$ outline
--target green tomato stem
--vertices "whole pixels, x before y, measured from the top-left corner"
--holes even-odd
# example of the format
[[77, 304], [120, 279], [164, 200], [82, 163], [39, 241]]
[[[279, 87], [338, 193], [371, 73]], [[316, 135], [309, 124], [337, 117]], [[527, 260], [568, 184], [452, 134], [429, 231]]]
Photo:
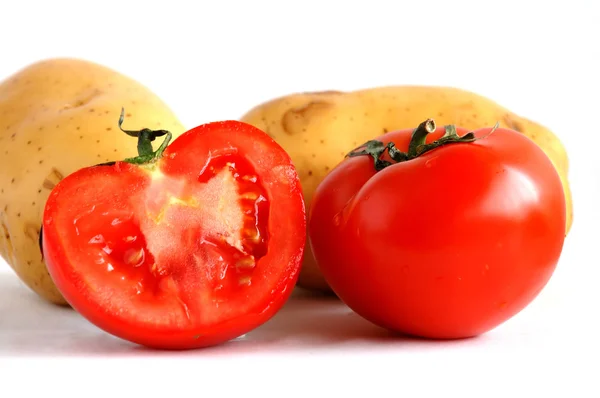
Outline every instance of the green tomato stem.
[[[500, 126], [497, 122], [489, 133], [482, 137], [477, 138], [473, 132], [469, 132], [462, 136], [458, 136], [455, 125], [446, 125], [444, 135], [437, 140], [427, 144], [426, 139], [428, 135], [436, 130], [436, 125], [433, 119], [427, 119], [414, 129], [409, 144], [408, 152], [403, 152], [397, 149], [394, 143], [390, 141], [386, 146], [382, 141], [376, 140], [370, 140], [355, 149], [345, 156], [351, 157], [367, 155], [373, 157], [375, 170], [379, 171], [394, 164], [412, 160], [429, 151], [442, 146], [455, 143], [466, 143], [475, 141], [479, 139], [484, 138], [491, 134]], [[386, 150], [392, 161], [381, 159]]]
[[[141, 165], [155, 162], [162, 157], [164, 151], [169, 144], [172, 138], [172, 133], [166, 130], [151, 130], [146, 128], [139, 130], [126, 130], [122, 128], [125, 113], [124, 112], [124, 108], [122, 108], [118, 124], [119, 129], [130, 136], [138, 138], [137, 148], [138, 152], [138, 156], [124, 159], [125, 162]], [[162, 143], [156, 151], [153, 150], [152, 141], [161, 136], [166, 136]]]

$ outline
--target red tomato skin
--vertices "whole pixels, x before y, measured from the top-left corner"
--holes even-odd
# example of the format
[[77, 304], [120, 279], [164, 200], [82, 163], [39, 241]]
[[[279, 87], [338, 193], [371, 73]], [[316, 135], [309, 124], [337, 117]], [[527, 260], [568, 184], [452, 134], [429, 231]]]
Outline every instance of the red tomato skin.
[[[198, 315], [194, 321], [180, 323], [170, 304], [176, 300], [168, 296], [161, 304], [152, 300], [139, 301], [136, 296], [120, 290], [117, 282], [94, 270], [90, 264], [77, 263], [72, 237], [64, 232], [64, 222], [68, 224], [69, 208], [81, 206], [80, 200], [86, 205], [111, 202], [112, 207], [119, 209], [129, 206], [128, 198], [143, 194], [151, 184], [149, 175], [139, 167], [125, 162], [117, 162], [113, 165], [84, 168], [66, 177], [51, 192], [44, 211], [42, 242], [44, 259], [53, 280], [69, 304], [86, 319], [106, 332], [134, 343], [154, 348], [179, 350], [206, 347], [224, 343], [251, 331], [273, 317], [289, 298], [297, 279], [306, 238], [306, 219], [299, 179], [291, 160], [281, 147], [263, 132], [247, 124], [235, 121], [207, 123], [190, 130], [171, 143], [160, 162], [160, 168], [165, 174], [181, 178], [197, 178], [200, 168], [210, 156], [225, 152], [247, 158], [253, 165], [271, 201], [268, 223], [269, 235], [268, 251], [256, 267], [263, 271], [254, 276], [247, 292], [231, 299], [233, 303], [246, 303], [230, 310], [231, 316], [212, 307], [189, 306], [194, 315]], [[203, 291], [182, 281], [181, 289], [191, 297]], [[91, 181], [105, 182], [102, 189], [89, 188]], [[210, 322], [201, 320], [204, 313], [215, 314]], [[177, 322], [171, 322], [168, 317], [173, 317]], [[174, 244], [173, 253], [179, 249]], [[74, 193], [81, 195], [74, 199]]]
[[[488, 136], [471, 143], [456, 143], [437, 148], [409, 161], [393, 165], [375, 173], [372, 158], [367, 156], [347, 158], [330, 172], [316, 191], [309, 214], [309, 241], [323, 275], [340, 299], [361, 316], [382, 327], [405, 334], [438, 339], [466, 338], [486, 333], [517, 314], [533, 300], [548, 282], [559, 260], [565, 236], [565, 201], [559, 176], [546, 155], [528, 138], [514, 131], [500, 128]], [[377, 138], [383, 142], [393, 141], [399, 149], [406, 151], [413, 130], [401, 130]], [[441, 136], [444, 128], [440, 127], [426, 139], [430, 142]], [[475, 131], [476, 137], [483, 137], [490, 129]], [[466, 130], [458, 128], [459, 135], [466, 134]]]

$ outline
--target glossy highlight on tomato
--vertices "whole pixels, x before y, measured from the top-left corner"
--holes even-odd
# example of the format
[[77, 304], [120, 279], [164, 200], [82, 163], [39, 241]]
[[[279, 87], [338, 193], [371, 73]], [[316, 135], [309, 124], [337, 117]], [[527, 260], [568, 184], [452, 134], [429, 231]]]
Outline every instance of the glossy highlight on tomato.
[[535, 298], [548, 282], [560, 258], [565, 236], [565, 202], [561, 181], [550, 160], [534, 142], [518, 132], [502, 128], [485, 128], [471, 132], [452, 126], [437, 127], [431, 119], [416, 128], [388, 133], [358, 148], [332, 170], [317, 189], [310, 208], [308, 226], [310, 243], [319, 267], [333, 290], [350, 308], [373, 323], [397, 332], [429, 338], [446, 339], [470, 337], [486, 333], [517, 314]]
[[173, 349], [199, 348], [225, 342], [252, 330], [269, 319], [281, 308], [293, 289], [302, 259], [306, 233], [304, 204], [296, 171], [285, 151], [263, 132], [245, 123], [226, 121], [206, 124], [190, 130], [162, 149], [131, 159], [82, 169], [66, 177], [52, 191], [45, 207], [42, 242], [43, 252], [50, 274], [67, 301], [88, 320], [113, 335], [145, 346]]

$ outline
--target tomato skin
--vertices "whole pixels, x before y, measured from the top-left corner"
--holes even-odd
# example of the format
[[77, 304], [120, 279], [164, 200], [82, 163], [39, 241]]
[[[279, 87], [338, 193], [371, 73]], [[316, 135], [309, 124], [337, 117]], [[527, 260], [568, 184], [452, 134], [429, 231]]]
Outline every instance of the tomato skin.
[[[170, 144], [156, 166], [160, 176], [127, 162], [84, 168], [66, 177], [51, 192], [44, 211], [42, 242], [44, 258], [51, 276], [68, 303], [90, 322], [109, 333], [138, 344], [161, 349], [185, 349], [205, 347], [223, 343], [251, 331], [271, 318], [284, 304], [293, 290], [301, 264], [306, 236], [306, 219], [299, 178], [287, 153], [263, 132], [247, 124], [235, 121], [207, 123], [190, 130]], [[240, 236], [238, 244], [246, 242], [243, 234], [254, 229], [229, 225], [245, 207], [230, 204], [233, 199], [202, 188], [211, 178], [200, 179], [204, 170], [221, 155], [239, 164], [248, 163], [247, 170], [235, 169], [230, 174], [245, 172], [251, 177], [234, 186], [239, 190], [242, 182], [250, 186], [257, 180], [256, 187], [269, 203], [268, 212], [258, 217], [258, 208], [247, 205], [246, 217], [256, 216], [254, 223], [267, 232], [265, 253], [261, 253], [251, 271], [239, 270], [226, 256], [238, 256], [241, 249], [217, 241], [203, 246], [199, 239], [213, 237], [214, 226], [220, 223], [225, 232], [231, 232], [228, 242]], [[198, 199], [201, 204], [175, 210], [168, 200], [171, 193], [179, 194], [178, 199]], [[232, 177], [224, 178], [221, 186], [226, 193]], [[204, 256], [195, 264], [191, 255], [198, 253]], [[89, 242], [105, 245], [103, 252]], [[159, 212], [165, 221], [157, 221]], [[239, 191], [240, 203], [245, 200]], [[226, 216], [227, 209], [235, 216]]]
[[[480, 139], [469, 143], [454, 143], [439, 147], [410, 160], [392, 165], [376, 173], [371, 156], [348, 157], [331, 171], [316, 191], [309, 214], [309, 241], [323, 275], [340, 299], [361, 316], [382, 327], [406, 334], [429, 338], [447, 339], [471, 337], [487, 332], [514, 316], [531, 302], [548, 282], [559, 260], [565, 236], [565, 204], [562, 185], [556, 171], [547, 157], [532, 141], [515, 131], [499, 128], [489, 135], [490, 128], [473, 132]], [[394, 142], [398, 148], [406, 153], [413, 129], [389, 133], [377, 138], [385, 143]], [[443, 135], [443, 126], [427, 136], [428, 144]], [[458, 127], [459, 136], [468, 132]]]

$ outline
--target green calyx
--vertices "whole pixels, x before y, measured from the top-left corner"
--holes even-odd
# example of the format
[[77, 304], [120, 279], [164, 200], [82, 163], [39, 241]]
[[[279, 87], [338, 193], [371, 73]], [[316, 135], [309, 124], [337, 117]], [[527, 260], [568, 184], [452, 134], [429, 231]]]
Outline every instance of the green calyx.
[[[137, 148], [138, 152], [138, 156], [124, 159], [125, 162], [141, 165], [152, 163], [161, 158], [165, 149], [166, 149], [172, 138], [172, 133], [166, 130], [152, 130], [145, 128], [141, 130], [124, 130], [122, 126], [124, 119], [124, 108], [122, 108], [118, 124], [120, 130], [130, 136], [138, 138]], [[152, 143], [156, 138], [162, 136], [166, 136], [159, 148], [155, 152], [153, 149]]]
[[[397, 149], [393, 142], [386, 144], [378, 140], [370, 140], [352, 151], [345, 156], [351, 157], [367, 155], [373, 157], [375, 170], [379, 171], [394, 164], [411, 160], [429, 151], [442, 146], [455, 143], [465, 143], [472, 142], [485, 137], [493, 132], [499, 127], [498, 122], [487, 135], [477, 138], [473, 132], [469, 132], [462, 136], [458, 136], [455, 125], [446, 125], [444, 135], [437, 140], [427, 144], [426, 139], [428, 135], [436, 130], [436, 126], [433, 119], [428, 119], [423, 122], [413, 131], [407, 152], [403, 152]], [[387, 151], [391, 161], [380, 158]]]

